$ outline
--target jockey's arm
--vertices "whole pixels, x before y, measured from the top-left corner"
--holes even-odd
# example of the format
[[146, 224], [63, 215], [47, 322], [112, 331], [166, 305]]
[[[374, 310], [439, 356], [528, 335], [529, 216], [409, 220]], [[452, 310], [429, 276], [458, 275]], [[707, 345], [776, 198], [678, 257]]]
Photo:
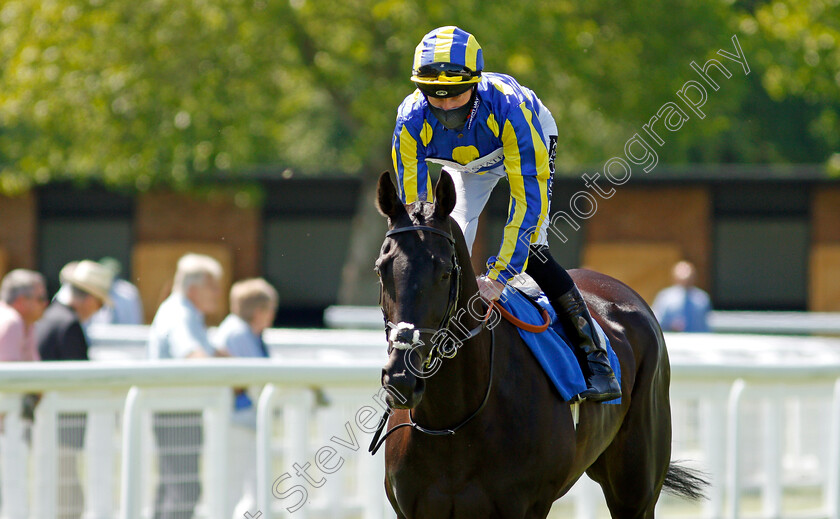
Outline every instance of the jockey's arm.
[[[392, 157], [397, 178], [397, 184], [400, 197], [404, 203], [408, 204], [418, 201], [432, 201], [433, 195], [431, 180], [426, 162], [425, 146], [429, 141], [420, 137], [424, 130], [418, 131], [414, 130], [410, 125], [398, 120], [392, 140]], [[428, 124], [424, 122], [424, 129]]]
[[499, 253], [488, 260], [488, 270], [486, 276], [490, 279], [505, 283], [512, 277], [524, 271], [529, 253], [529, 245], [537, 240], [539, 226], [548, 218], [548, 184], [550, 177], [548, 153], [546, 146], [541, 137], [536, 114], [523, 102], [518, 106], [512, 107], [501, 130], [504, 153], [504, 165], [510, 185], [511, 200], [509, 213]]

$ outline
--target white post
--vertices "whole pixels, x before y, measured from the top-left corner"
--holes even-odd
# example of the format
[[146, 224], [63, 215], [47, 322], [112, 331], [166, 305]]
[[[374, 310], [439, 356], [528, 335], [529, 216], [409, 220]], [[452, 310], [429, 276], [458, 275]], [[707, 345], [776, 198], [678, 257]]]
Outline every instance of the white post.
[[232, 402], [231, 389], [226, 387], [217, 388], [217, 400], [215, 406], [205, 409], [204, 414], [203, 483], [204, 483], [202, 492], [205, 497], [210, 519], [229, 519], [232, 515], [232, 511], [227, 503], [230, 490], [227, 483], [230, 418]]
[[830, 519], [840, 519], [840, 378], [835, 382], [834, 389], [833, 398], [831, 406], [831, 422], [829, 448], [829, 463], [828, 468], [827, 487], [824, 493], [826, 497], [825, 507]]
[[383, 502], [385, 473], [384, 458], [384, 449], [380, 449], [375, 456], [371, 456], [367, 449], [372, 434], [362, 434], [357, 428], [358, 440], [361, 445], [359, 467], [358, 479], [363, 486], [361, 498], [363, 505], [363, 511], [362, 518], [367, 519], [385, 519], [386, 510], [390, 510], [390, 505], [386, 505], [387, 497]]
[[[294, 463], [302, 464], [311, 463], [313, 453], [309, 453], [309, 441], [310, 419], [314, 399], [311, 390], [301, 390], [290, 392], [284, 400], [283, 412], [285, 437], [283, 454], [284, 470], [290, 472], [292, 476], [299, 480], [293, 468]], [[307, 502], [298, 510], [294, 514], [295, 519], [306, 519], [310, 517], [309, 510], [311, 503]], [[312, 494], [314, 489], [307, 484], [305, 487], [309, 493], [309, 501], [312, 501]], [[284, 511], [281, 517], [290, 516]]]
[[[136, 416], [135, 426], [137, 429], [140, 456], [139, 480], [135, 483], [140, 486], [138, 492], [143, 493], [151, 489], [152, 495], [156, 495], [157, 490], [156, 485], [159, 481], [160, 476], [158, 466], [160, 456], [154, 432], [154, 415], [148, 412], [147, 399], [148, 391], [143, 391], [143, 405]], [[151, 519], [155, 512], [155, 503], [154, 498], [143, 502], [143, 508], [139, 515], [142, 519]]]
[[113, 445], [116, 426], [114, 413], [105, 411], [90, 411], [87, 415], [85, 446], [85, 452], [87, 464], [87, 486], [85, 519], [109, 519], [113, 516], [115, 491], [114, 478], [114, 452]]
[[267, 384], [263, 389], [258, 400], [257, 419], [257, 502], [258, 510], [251, 513], [261, 512], [266, 519], [270, 519], [274, 516], [271, 510], [273, 481], [272, 474], [272, 450], [271, 437], [275, 399], [279, 393], [275, 384]]
[[[337, 446], [328, 440], [335, 435], [343, 438], [346, 434], [340, 414], [345, 408], [343, 395], [332, 395], [325, 393], [331, 403], [330, 407], [317, 409], [321, 417], [319, 421], [320, 431], [319, 442], [315, 449], [325, 446], [332, 448]], [[324, 493], [327, 512], [326, 516], [337, 519], [341, 517], [342, 501], [346, 502], [350, 501], [345, 494], [345, 490], [343, 468], [333, 474], [324, 474], [315, 467], [312, 472], [327, 480], [324, 486], [316, 491]], [[339, 456], [345, 460], [344, 464], [348, 464], [346, 452], [338, 452], [333, 461], [337, 460]], [[344, 449], [335, 449], [339, 451]]]
[[55, 405], [56, 395], [51, 392], [44, 393], [35, 412], [35, 426], [33, 432], [33, 452], [35, 460], [34, 471], [35, 480], [33, 493], [37, 497], [34, 501], [34, 516], [39, 519], [55, 519], [57, 510], [57, 482], [58, 478], [57, 469], [57, 413]]
[[727, 455], [728, 463], [727, 468], [726, 487], [729, 500], [729, 509], [728, 518], [737, 519], [740, 513], [740, 465], [739, 460], [740, 438], [740, 408], [741, 400], [746, 384], [743, 379], [737, 379], [732, 385], [728, 401], [727, 410]]
[[0, 406], [0, 420], [3, 424], [4, 431], [0, 438], [0, 477], [2, 504], [0, 511], [0, 519], [24, 519], [28, 518], [29, 447], [24, 439], [25, 425], [20, 417], [21, 407], [21, 394], [1, 395], [4, 405]]
[[142, 453], [141, 403], [142, 391], [136, 386], [129, 390], [123, 414], [122, 470], [120, 519], [140, 519], [142, 480]]
[[721, 403], [722, 398], [716, 390], [709, 395], [700, 398], [700, 404], [702, 435], [702, 447], [707, 457], [707, 465], [710, 475], [711, 485], [708, 491], [709, 499], [702, 503], [702, 516], [711, 519], [720, 519], [724, 516], [725, 500], [726, 447], [726, 410]]
[[783, 401], [774, 394], [764, 402], [763, 445], [763, 461], [765, 476], [762, 491], [762, 499], [763, 517], [770, 519], [777, 519], [781, 517], [782, 507], [782, 477], [783, 439], [782, 432], [784, 427], [783, 414]]
[[[267, 384], [260, 396], [258, 405], [257, 426], [257, 497], [258, 511], [262, 513], [262, 518], [269, 519], [292, 516], [283, 508], [294, 505], [282, 502], [280, 515], [274, 513], [274, 507], [277, 502], [273, 490], [274, 482], [287, 472], [299, 481], [292, 464], [312, 462], [308, 447], [309, 433], [309, 419], [313, 402], [312, 391], [303, 389], [282, 392], [272, 384]], [[285, 434], [283, 441], [283, 466], [280, 473], [273, 473], [272, 461], [276, 454], [272, 448], [273, 413], [278, 405], [282, 405], [283, 427]], [[308, 508], [310, 503], [306, 503], [292, 515], [296, 519], [306, 519], [309, 515]], [[286, 490], [295, 484], [289, 480], [282, 484], [279, 492]], [[313, 487], [304, 484], [307, 491], [311, 491]]]
[[[788, 421], [786, 430], [790, 443], [791, 448], [789, 454], [793, 459], [800, 460], [805, 456], [805, 432], [799, 424], [807, 423], [805, 416], [805, 404], [801, 398], [797, 398], [790, 402], [789, 411], [792, 419]], [[784, 451], [781, 456], [784, 456]]]

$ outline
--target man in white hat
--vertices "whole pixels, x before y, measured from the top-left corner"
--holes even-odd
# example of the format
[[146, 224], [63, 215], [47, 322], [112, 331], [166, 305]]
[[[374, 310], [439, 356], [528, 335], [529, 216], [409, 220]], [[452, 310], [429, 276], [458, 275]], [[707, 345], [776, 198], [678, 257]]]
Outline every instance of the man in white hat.
[[80, 323], [86, 321], [106, 303], [110, 301], [109, 292], [113, 276], [110, 271], [98, 263], [88, 260], [82, 260], [62, 280], [64, 284], [62, 288], [68, 295], [65, 301], [55, 301], [49, 306], [36, 326], [39, 352], [42, 360], [88, 360], [86, 339]]
[[[98, 263], [84, 259], [71, 268], [62, 269], [62, 290], [66, 295], [50, 304], [40, 321], [35, 325], [39, 353], [43, 361], [88, 360], [88, 344], [81, 325], [109, 301], [109, 293], [113, 276], [110, 271]], [[58, 494], [59, 519], [79, 519], [84, 510], [84, 496], [80, 482], [76, 458], [84, 443], [85, 414], [65, 413], [59, 416], [58, 423], [59, 436], [58, 469], [59, 476], [64, 482], [65, 490]]]

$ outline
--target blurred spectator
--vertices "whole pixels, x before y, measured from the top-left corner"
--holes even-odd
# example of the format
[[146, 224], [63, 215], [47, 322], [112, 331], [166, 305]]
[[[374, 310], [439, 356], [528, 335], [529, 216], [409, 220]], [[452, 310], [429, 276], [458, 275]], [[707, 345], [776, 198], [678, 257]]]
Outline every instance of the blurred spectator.
[[[88, 360], [88, 344], [80, 322], [86, 321], [109, 300], [108, 294], [112, 281], [111, 273], [96, 262], [84, 259], [71, 268], [62, 268], [63, 293], [46, 310], [36, 325], [39, 352], [42, 360], [49, 361]], [[57, 516], [61, 519], [79, 519], [84, 510], [84, 499], [77, 466], [77, 457], [84, 444], [85, 424], [85, 414], [63, 413], [58, 415], [58, 477], [59, 483]]]
[[[39, 356], [36, 344], [34, 324], [42, 315], [48, 301], [44, 277], [39, 273], [29, 270], [17, 269], [7, 273], [0, 284], [0, 361], [39, 361]], [[26, 394], [21, 399], [21, 421], [19, 428], [15, 428], [0, 415], [0, 482], [4, 498], [9, 496], [4, 493], [14, 491], [13, 481], [28, 480], [28, 471], [12, 461], [16, 457], [25, 459], [29, 452], [27, 446], [21, 443], [29, 438], [34, 409], [39, 397], [34, 394]], [[27, 508], [12, 510], [12, 499], [6, 499], [4, 511], [10, 517], [27, 516], [28, 512]]]
[[[58, 302], [66, 306], [70, 306], [72, 302], [72, 286], [69, 281], [75, 268], [81, 262], [77, 261], [72, 261], [64, 265], [60, 271], [59, 276], [60, 287], [53, 298], [53, 302]], [[88, 333], [88, 328], [93, 318], [98, 311], [86, 319], [80, 319], [80, 325], [87, 341], [89, 342]]]
[[4, 277], [0, 286], [0, 361], [36, 361], [40, 360], [36, 343], [34, 324], [42, 317], [48, 301], [44, 277], [39, 273], [29, 270], [17, 269], [10, 272]]
[[96, 262], [85, 260], [80, 262], [68, 272], [62, 269], [63, 283], [60, 294], [46, 310], [43, 316], [36, 326], [39, 352], [42, 360], [88, 360], [88, 344], [82, 329], [81, 323], [86, 321], [104, 305], [109, 302], [108, 294], [112, 280], [111, 273]]
[[[45, 279], [40, 273], [23, 269], [17, 269], [8, 273], [0, 284], [0, 361], [36, 361], [40, 360], [36, 342], [35, 322], [42, 317], [48, 301]], [[27, 394], [22, 397], [22, 417], [31, 424], [35, 406], [39, 398], [37, 394]], [[2, 419], [0, 419], [0, 430], [2, 430]], [[29, 432], [27, 427], [25, 434]]]
[[694, 285], [696, 278], [696, 271], [694, 265], [687, 261], [680, 261], [673, 268], [672, 274], [674, 285], [663, 290], [658, 293], [653, 303], [652, 308], [664, 331], [687, 332], [709, 332], [708, 315], [711, 310], [710, 298], [706, 292]]
[[70, 287], [68, 283], [68, 279], [79, 262], [80, 261], [71, 261], [63, 266], [59, 273], [60, 288], [53, 297], [53, 301], [58, 301], [66, 305], [70, 303]]
[[[204, 316], [217, 310], [220, 301], [222, 266], [214, 259], [206, 255], [188, 254], [179, 259], [173, 283], [173, 292], [160, 306], [151, 325], [148, 349], [149, 359], [180, 359], [209, 357], [218, 354], [208, 339]], [[154, 519], [191, 519], [201, 492], [199, 469], [199, 455], [202, 444], [202, 413], [176, 413], [155, 413], [154, 418], [154, 432], [158, 447], [159, 482], [156, 495]]]
[[[267, 281], [258, 278], [237, 282], [231, 287], [230, 302], [231, 314], [227, 316], [218, 328], [215, 340], [220, 349], [225, 349], [232, 357], [243, 357], [268, 358], [269, 354], [262, 337], [263, 331], [273, 323], [278, 303], [278, 293]], [[256, 507], [256, 410], [247, 392], [243, 390], [235, 390], [235, 402], [232, 420], [234, 425], [231, 429], [230, 446], [231, 474], [229, 479], [232, 483], [229, 503], [234, 506], [233, 517], [239, 518]]]
[[179, 259], [173, 283], [172, 293], [160, 306], [150, 327], [148, 352], [150, 359], [177, 359], [214, 356], [215, 350], [208, 339], [205, 316], [216, 311], [220, 301], [222, 266], [214, 259], [206, 255], [188, 254]]
[[110, 257], [104, 257], [98, 262], [112, 273], [114, 279], [109, 294], [112, 303], [103, 307], [92, 318], [90, 322], [100, 324], [129, 324], [136, 325], [143, 324], [143, 310], [139, 292], [136, 286], [130, 282], [119, 277], [122, 270], [122, 265], [117, 259]]
[[278, 293], [266, 280], [258, 278], [236, 282], [231, 288], [230, 301], [231, 312], [219, 326], [216, 337], [216, 341], [220, 347], [225, 348], [230, 355], [236, 357], [270, 357], [262, 339], [262, 332], [273, 323], [278, 303]]

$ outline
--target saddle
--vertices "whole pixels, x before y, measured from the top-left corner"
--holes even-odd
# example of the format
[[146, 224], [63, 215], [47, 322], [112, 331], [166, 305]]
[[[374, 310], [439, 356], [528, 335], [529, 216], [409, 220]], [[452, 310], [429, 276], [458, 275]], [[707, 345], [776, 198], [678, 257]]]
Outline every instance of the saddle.
[[[550, 324], [545, 331], [535, 333], [517, 326], [518, 332], [538, 361], [563, 400], [570, 401], [587, 387], [575, 350], [568, 339], [562, 325], [548, 299], [531, 277], [526, 274], [520, 274], [509, 280], [497, 304], [519, 320], [529, 324], [539, 324], [544, 322], [544, 316], [548, 314]], [[609, 360], [616, 377], [620, 381], [621, 374], [618, 359], [610, 344], [609, 339], [595, 320], [595, 327], [606, 345]], [[621, 398], [603, 403], [610, 404], [620, 404]]]
[[537, 300], [544, 295], [542, 290], [533, 278], [526, 273], [521, 273], [509, 279], [507, 285], [517, 290], [530, 299], [536, 304]]

